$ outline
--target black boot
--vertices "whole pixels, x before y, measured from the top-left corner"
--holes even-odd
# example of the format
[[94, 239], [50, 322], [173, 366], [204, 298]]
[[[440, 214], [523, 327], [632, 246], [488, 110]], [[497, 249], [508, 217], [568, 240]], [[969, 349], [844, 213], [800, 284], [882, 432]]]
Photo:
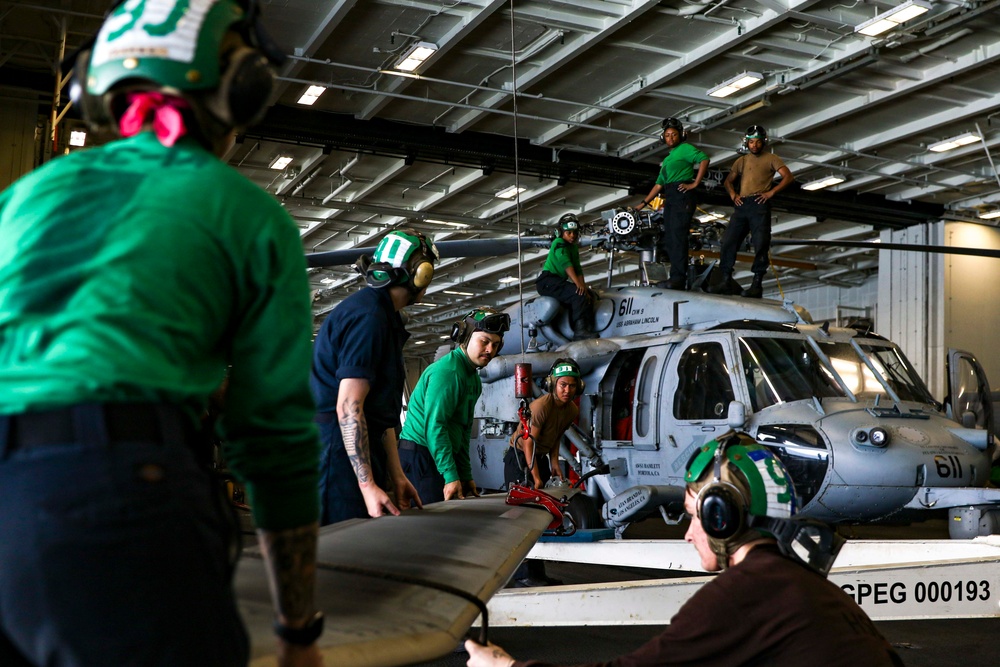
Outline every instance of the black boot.
[[763, 274], [755, 274], [751, 286], [741, 291], [741, 296], [745, 297], [758, 299], [762, 297], [763, 292], [762, 287]]
[[733, 278], [733, 272], [730, 271], [723, 274], [722, 280], [717, 284], [709, 288], [709, 293], [720, 295], [731, 295], [740, 293], [742, 288]]
[[573, 326], [574, 334], [572, 340], [575, 341], [586, 340], [598, 338], [600, 336], [593, 329], [589, 322], [584, 318], [582, 318], [573, 322]]

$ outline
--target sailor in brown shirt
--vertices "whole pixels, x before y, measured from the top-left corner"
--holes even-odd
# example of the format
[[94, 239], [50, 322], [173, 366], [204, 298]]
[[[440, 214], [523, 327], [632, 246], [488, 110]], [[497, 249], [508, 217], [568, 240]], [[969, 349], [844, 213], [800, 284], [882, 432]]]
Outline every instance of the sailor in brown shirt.
[[[684, 509], [691, 519], [685, 538], [697, 551], [704, 570], [721, 573], [703, 586], [683, 605], [663, 632], [632, 652], [609, 661], [591, 662], [575, 667], [736, 667], [740, 666], [797, 667], [903, 667], [900, 657], [854, 600], [826, 577], [843, 542], [829, 527], [794, 518], [799, 503], [786, 469], [773, 453], [744, 434], [728, 433], [700, 448], [687, 468]], [[554, 667], [548, 662], [516, 660], [497, 645], [483, 646], [468, 639], [469, 667]]]
[[[744, 143], [748, 153], [735, 161], [723, 185], [736, 206], [722, 240], [720, 268], [723, 276], [722, 281], [710, 289], [715, 294], [740, 294], [745, 297], [762, 298], [762, 281], [769, 265], [769, 253], [771, 238], [771, 198], [794, 181], [794, 177], [780, 157], [771, 152], [763, 152], [767, 142], [767, 132], [762, 126], [754, 125], [747, 129]], [[752, 270], [754, 278], [751, 286], [743, 290], [732, 278], [738, 249], [749, 232], [755, 252]], [[740, 181], [739, 193], [733, 188], [738, 177]], [[773, 180], [776, 172], [782, 179], [775, 184]]]
[[[573, 400], [582, 393], [583, 385], [579, 366], [572, 358], [559, 358], [552, 366], [546, 379], [547, 393], [531, 402], [529, 409], [531, 413], [531, 424], [530, 437], [522, 437], [519, 430], [512, 436], [509, 447], [504, 457], [504, 475], [506, 484], [521, 483], [534, 488], [542, 488], [551, 477], [564, 479], [558, 460], [562, 436], [579, 415], [579, 409]], [[523, 587], [558, 583], [545, 575], [543, 560], [526, 560], [513, 575], [513, 585]]]

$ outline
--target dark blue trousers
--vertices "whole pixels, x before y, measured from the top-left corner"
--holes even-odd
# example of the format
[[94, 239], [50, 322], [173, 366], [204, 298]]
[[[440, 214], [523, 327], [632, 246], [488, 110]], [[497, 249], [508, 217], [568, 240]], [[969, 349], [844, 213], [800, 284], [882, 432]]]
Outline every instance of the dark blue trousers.
[[[354, 518], [368, 518], [369, 514], [352, 465], [346, 452], [338, 422], [318, 423], [321, 443], [319, 489], [321, 508], [320, 525], [326, 525]], [[386, 475], [385, 456], [381, 439], [382, 433], [375, 434], [369, 432], [370, 463], [372, 468], [373, 480], [384, 489]]]
[[722, 239], [720, 269], [724, 274], [733, 271], [738, 250], [749, 232], [751, 236], [751, 242], [755, 250], [752, 272], [757, 275], [765, 275], [769, 266], [769, 251], [771, 240], [771, 208], [769, 203], [757, 203], [752, 196], [742, 200], [742, 204], [736, 207]]
[[249, 644], [230, 589], [239, 536], [231, 511], [208, 472], [197, 465], [186, 443], [109, 443], [101, 440], [104, 429], [96, 415], [90, 436], [74, 442], [15, 448], [8, 417], [0, 417], [0, 666], [37, 665], [75, 667], [101, 665], [238, 667], [248, 663]]
[[694, 211], [694, 195], [690, 192], [682, 192], [677, 189], [680, 183], [669, 183], [664, 185], [660, 193], [664, 202], [660, 238], [657, 245], [662, 263], [664, 256], [670, 261], [670, 278], [677, 280], [686, 279], [689, 260], [688, 245], [691, 221]]
[[552, 297], [568, 308], [571, 325], [576, 332], [581, 325], [584, 329], [592, 328], [594, 318], [593, 307], [590, 301], [583, 295], [578, 294], [576, 286], [573, 282], [560, 277], [547, 271], [542, 271], [536, 280], [536, 289], [540, 295]]
[[399, 444], [399, 455], [402, 468], [407, 478], [415, 488], [423, 504], [444, 501], [444, 491], [445, 481], [443, 476], [439, 473], [432, 455], [427, 447], [410, 441], [401, 440]]

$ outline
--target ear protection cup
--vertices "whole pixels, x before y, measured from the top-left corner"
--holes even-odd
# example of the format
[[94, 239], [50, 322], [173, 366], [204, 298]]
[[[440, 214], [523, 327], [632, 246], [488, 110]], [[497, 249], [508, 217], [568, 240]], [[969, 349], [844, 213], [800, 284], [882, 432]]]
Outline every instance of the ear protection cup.
[[429, 261], [422, 261], [415, 269], [412, 276], [412, 282], [413, 288], [417, 291], [422, 290], [430, 284], [433, 278], [434, 272], [433, 264]]
[[701, 489], [695, 503], [704, 530], [709, 537], [724, 540], [732, 537], [742, 531], [746, 524], [749, 505], [749, 501], [738, 488], [730, 482], [722, 480], [722, 468], [723, 460], [729, 462], [726, 452], [728, 445], [733, 442], [739, 444], [739, 438], [724, 438], [719, 441], [714, 457], [713, 481]]
[[466, 329], [468, 328], [464, 318], [460, 321], [453, 324], [450, 336], [452, 341], [458, 343], [464, 339]]
[[219, 86], [204, 97], [205, 107], [228, 127], [246, 127], [259, 121], [265, 112], [274, 85], [275, 73], [267, 58], [258, 50], [245, 46], [241, 46], [236, 48], [227, 55]]

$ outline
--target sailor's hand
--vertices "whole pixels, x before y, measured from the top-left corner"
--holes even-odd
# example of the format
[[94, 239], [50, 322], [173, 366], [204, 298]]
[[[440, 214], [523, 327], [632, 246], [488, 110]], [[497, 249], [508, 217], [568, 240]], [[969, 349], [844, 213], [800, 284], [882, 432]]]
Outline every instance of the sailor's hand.
[[736, 195], [732, 197], [732, 200], [735, 206], [741, 206], [743, 202], [742, 198], [740, 195]]
[[478, 492], [476, 484], [474, 480], [466, 480], [462, 482], [462, 490], [465, 497], [480, 497], [480, 493]]
[[467, 667], [511, 667], [515, 662], [514, 658], [501, 648], [491, 643], [484, 646], [470, 639], [465, 641], [465, 647], [469, 655], [469, 659], [467, 662]]
[[369, 516], [373, 518], [390, 514], [398, 516], [400, 512], [392, 502], [384, 491], [373, 482], [368, 482], [359, 485], [364, 499]]
[[291, 644], [278, 638], [277, 657], [277, 661], [278, 667], [323, 667], [324, 663], [321, 653], [315, 643], [309, 646], [300, 646]]
[[409, 480], [404, 476], [393, 479], [396, 500], [400, 510], [409, 509], [414, 506], [418, 508], [422, 509], [422, 503], [415, 488]]
[[762, 204], [766, 203], [773, 195], [771, 191], [767, 191], [759, 194], [756, 198], [756, 202]]
[[578, 295], [586, 296], [587, 294], [587, 289], [586, 285], [581, 285], [583, 286], [577, 286], [576, 291]]
[[443, 491], [444, 498], [445, 500], [458, 499], [464, 499], [462, 488], [462, 482], [457, 480], [456, 481], [445, 484]]

